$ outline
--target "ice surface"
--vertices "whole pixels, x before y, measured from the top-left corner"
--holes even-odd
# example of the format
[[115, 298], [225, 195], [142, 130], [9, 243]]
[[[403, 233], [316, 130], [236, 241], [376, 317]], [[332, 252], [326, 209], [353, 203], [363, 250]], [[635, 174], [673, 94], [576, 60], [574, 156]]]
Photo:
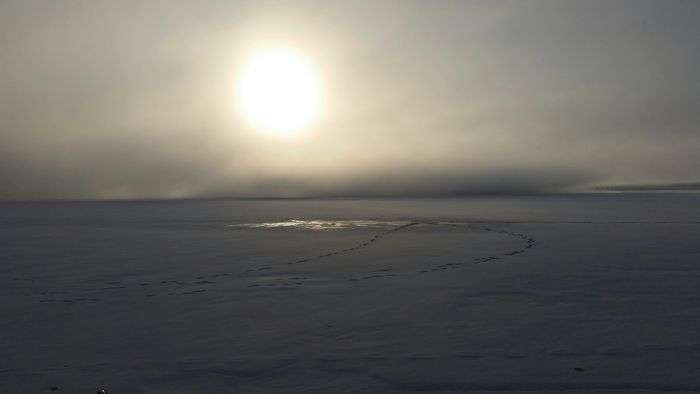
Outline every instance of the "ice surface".
[[273, 222], [251, 223], [239, 223], [229, 224], [228, 227], [241, 228], [266, 228], [270, 229], [279, 228], [287, 228], [311, 230], [334, 230], [358, 228], [373, 228], [388, 229], [412, 223], [407, 221], [389, 221], [367, 220], [306, 220], [290, 219], [285, 221]]
[[700, 242], [700, 198], [693, 195], [599, 195], [438, 200], [296, 200], [22, 204], [0, 205], [0, 297], [0, 393], [80, 392], [94, 392], [97, 386], [106, 386], [111, 393], [306, 392], [590, 392], [700, 392]]

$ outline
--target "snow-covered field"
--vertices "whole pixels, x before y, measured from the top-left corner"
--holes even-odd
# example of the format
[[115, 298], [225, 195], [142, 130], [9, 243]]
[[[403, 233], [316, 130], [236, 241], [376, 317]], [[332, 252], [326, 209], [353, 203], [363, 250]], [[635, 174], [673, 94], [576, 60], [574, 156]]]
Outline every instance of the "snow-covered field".
[[700, 194], [632, 194], [501, 198], [365, 200], [286, 200], [0, 204], [0, 393], [93, 393], [99, 385], [110, 393], [471, 392], [511, 391], [524, 392], [700, 392]]

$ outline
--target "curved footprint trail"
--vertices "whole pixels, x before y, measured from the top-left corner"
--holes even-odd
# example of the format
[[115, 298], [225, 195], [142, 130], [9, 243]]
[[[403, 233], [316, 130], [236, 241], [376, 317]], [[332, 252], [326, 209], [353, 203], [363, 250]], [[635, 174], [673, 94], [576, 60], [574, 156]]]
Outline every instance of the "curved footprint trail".
[[[381, 268], [363, 273], [358, 277], [346, 278], [352, 281], [368, 279], [396, 277], [400, 275], [421, 274], [463, 267], [466, 264], [478, 264], [500, 260], [520, 254], [535, 246], [536, 240], [526, 234], [493, 228], [476, 222], [470, 223], [419, 221], [373, 221], [369, 220], [341, 221], [313, 221], [289, 220], [284, 222], [262, 223], [249, 223], [230, 225], [228, 227], [248, 229], [325, 231], [367, 228], [384, 229], [362, 242], [346, 248], [328, 251], [321, 254], [276, 264], [250, 268], [240, 273], [223, 272], [197, 276], [188, 279], [155, 281], [138, 283], [108, 282], [108, 286], [96, 289], [86, 289], [78, 294], [60, 289], [38, 293], [39, 302], [46, 303], [98, 302], [114, 292], [137, 290], [146, 291], [143, 297], [152, 297], [160, 295], [174, 296], [203, 294], [212, 287], [226, 280], [243, 279], [265, 279], [252, 275], [284, 266], [309, 264], [335, 256], [351, 253], [369, 247], [387, 237], [419, 225], [434, 226], [450, 226], [500, 234], [521, 239], [524, 243], [520, 248], [495, 255], [478, 257], [471, 260], [446, 263], [416, 271], [405, 272], [400, 274], [392, 272], [392, 268]], [[247, 287], [296, 287], [304, 285], [311, 278], [306, 274], [300, 273], [277, 281], [253, 284]], [[100, 290], [98, 295], [94, 294], [94, 290]]]
[[289, 264], [298, 264], [308, 262], [325, 258], [337, 255], [354, 251], [365, 248], [369, 246], [380, 239], [388, 235], [422, 223], [420, 222], [412, 222], [384, 231], [375, 235], [371, 238], [366, 241], [351, 247], [339, 250], [329, 252], [319, 255], [315, 257], [304, 258], [288, 263]]
[[[491, 232], [521, 239], [524, 243], [520, 248], [493, 255], [478, 257], [471, 260], [446, 263], [417, 271], [405, 272], [400, 275], [422, 274], [444, 270], [461, 268], [466, 264], [478, 264], [500, 260], [520, 254], [535, 246], [538, 241], [526, 234], [499, 229], [473, 223], [440, 222], [426, 221], [394, 222], [346, 221], [331, 222], [313, 221], [307, 222], [294, 220], [286, 222], [253, 224], [247, 226], [258, 228], [268, 228], [291, 227], [316, 230], [345, 229], [349, 228], [366, 227], [367, 222], [377, 226], [384, 226], [394, 224], [394, 227], [376, 234], [367, 240], [351, 247], [327, 252], [311, 257], [306, 257], [285, 263], [291, 265], [317, 262], [323, 259], [353, 252], [368, 247], [385, 237], [418, 225], [439, 226], [449, 226]], [[294, 276], [278, 282], [252, 284], [248, 287], [292, 287], [304, 285], [306, 281], [312, 278], [302, 276]], [[368, 279], [396, 277], [400, 274], [393, 273], [391, 268], [382, 268], [367, 272], [362, 276], [347, 279], [353, 281]], [[267, 264], [267, 266], [252, 268], [245, 272], [252, 272], [270, 270], [275, 267]], [[356, 226], [355, 223], [364, 223], [360, 226]]]

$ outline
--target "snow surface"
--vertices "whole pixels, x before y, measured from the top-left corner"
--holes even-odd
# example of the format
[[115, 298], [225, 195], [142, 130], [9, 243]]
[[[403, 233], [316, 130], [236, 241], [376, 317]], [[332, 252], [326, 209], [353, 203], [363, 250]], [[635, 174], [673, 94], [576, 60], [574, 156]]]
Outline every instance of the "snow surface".
[[110, 393], [425, 392], [700, 392], [700, 197], [692, 195], [609, 195], [437, 200], [371, 200], [223, 201], [24, 204], [0, 205], [0, 335], [0, 393], [93, 392], [100, 385]]

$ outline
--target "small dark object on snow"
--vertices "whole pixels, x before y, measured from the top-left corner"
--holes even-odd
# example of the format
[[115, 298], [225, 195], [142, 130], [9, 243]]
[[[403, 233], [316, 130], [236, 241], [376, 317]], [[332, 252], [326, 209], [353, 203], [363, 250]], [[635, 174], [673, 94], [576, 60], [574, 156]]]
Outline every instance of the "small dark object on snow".
[[580, 367], [575, 367], [574, 370], [578, 372], [582, 372], [586, 370], [585, 369]]

